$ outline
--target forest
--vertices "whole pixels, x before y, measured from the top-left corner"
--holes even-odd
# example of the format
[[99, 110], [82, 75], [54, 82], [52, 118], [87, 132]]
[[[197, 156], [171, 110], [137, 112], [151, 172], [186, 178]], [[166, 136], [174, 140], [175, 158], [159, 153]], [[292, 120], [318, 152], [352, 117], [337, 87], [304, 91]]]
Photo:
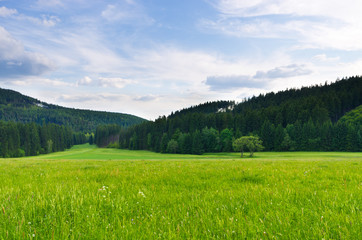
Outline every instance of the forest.
[[122, 128], [119, 134], [119, 147], [135, 150], [148, 150], [159, 152], [201, 154], [205, 152], [231, 152], [233, 139], [250, 135], [259, 136], [263, 143], [265, 151], [362, 151], [362, 126], [358, 116], [361, 116], [362, 77], [357, 76], [348, 78], [339, 79], [330, 84], [318, 85], [296, 89], [289, 89], [275, 93], [272, 92], [264, 95], [255, 96], [237, 104], [231, 101], [221, 101], [202, 104], [173, 113], [169, 117], [163, 116], [154, 121], [144, 122], [126, 129]]
[[9, 122], [0, 121], [0, 157], [15, 157], [32, 156], [65, 150], [76, 144], [82, 144], [88, 141], [86, 135], [82, 133], [74, 133], [70, 127], [62, 126], [55, 124], [40, 125], [33, 123], [29, 123], [25, 124], [21, 123]]
[[14, 157], [29, 156], [65, 150], [73, 145], [88, 142], [103, 147], [127, 148], [133, 150], [147, 150], [164, 153], [201, 154], [208, 152], [228, 152], [233, 151], [233, 141], [244, 136], [255, 136], [261, 139], [264, 151], [352, 151], [357, 152], [362, 150], [362, 77], [357, 76], [338, 80], [330, 84], [318, 85], [296, 89], [289, 89], [275, 93], [262, 94], [243, 100], [240, 104], [233, 101], [223, 101], [209, 102], [171, 113], [168, 117], [164, 116], [160, 117], [154, 121], [147, 121], [131, 115], [83, 110], [71, 109], [45, 103], [10, 90], [1, 89], [0, 102], [0, 157]]
[[51, 123], [67, 126], [76, 132], [90, 133], [95, 132], [97, 126], [104, 124], [116, 124], [126, 128], [135, 124], [138, 124], [146, 120], [139, 117], [127, 114], [108, 112], [85, 110], [67, 108], [42, 102], [38, 100], [21, 94], [15, 91], [3, 89], [0, 88], [0, 120], [27, 123], [33, 122], [41, 125]]

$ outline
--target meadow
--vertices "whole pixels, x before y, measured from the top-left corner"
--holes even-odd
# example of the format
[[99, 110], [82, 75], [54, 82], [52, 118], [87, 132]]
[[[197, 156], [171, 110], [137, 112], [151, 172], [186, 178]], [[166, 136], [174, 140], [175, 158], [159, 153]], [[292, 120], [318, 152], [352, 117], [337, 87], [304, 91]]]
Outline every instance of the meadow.
[[240, 158], [239, 153], [205, 154], [200, 156], [159, 154], [145, 151], [133, 151], [114, 149], [101, 149], [87, 145], [80, 145], [66, 151], [41, 156], [12, 159], [0, 159], [0, 239], [360, 239], [362, 227], [361, 220], [362, 186], [361, 153], [301, 152], [273, 153], [264, 152], [258, 153], [252, 158]]

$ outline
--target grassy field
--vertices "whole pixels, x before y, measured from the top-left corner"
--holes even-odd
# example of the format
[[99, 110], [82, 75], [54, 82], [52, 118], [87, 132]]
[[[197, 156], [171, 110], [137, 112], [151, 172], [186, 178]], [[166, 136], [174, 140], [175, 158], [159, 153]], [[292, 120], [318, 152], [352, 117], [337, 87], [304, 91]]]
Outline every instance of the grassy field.
[[30, 158], [12, 159], [0, 159], [0, 239], [246, 239], [361, 239], [362, 221], [360, 212], [362, 203], [362, 153], [257, 153], [254, 158], [240, 158], [238, 153], [222, 154], [206, 154], [201, 156], [156, 154], [151, 152], [108, 149], [99, 149], [83, 144], [68, 151]]

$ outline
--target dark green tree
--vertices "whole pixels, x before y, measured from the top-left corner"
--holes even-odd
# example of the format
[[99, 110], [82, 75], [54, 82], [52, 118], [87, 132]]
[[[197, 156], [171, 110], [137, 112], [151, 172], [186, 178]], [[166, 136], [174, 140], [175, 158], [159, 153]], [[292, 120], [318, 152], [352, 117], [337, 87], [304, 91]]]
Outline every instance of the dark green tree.
[[161, 139], [160, 148], [160, 152], [162, 153], [166, 153], [167, 151], [167, 146], [169, 141], [167, 133], [163, 133], [163, 135]]
[[231, 152], [232, 150], [232, 142], [233, 136], [232, 131], [227, 128], [223, 130], [222, 130], [220, 134], [220, 136], [221, 148], [223, 152]]
[[192, 154], [200, 155], [204, 153], [204, 148], [202, 142], [202, 137], [201, 133], [197, 130], [192, 134]]
[[179, 151], [178, 147], [179, 149], [178, 142], [176, 140], [172, 139], [168, 142], [167, 147], [167, 152], [170, 153], [176, 153]]

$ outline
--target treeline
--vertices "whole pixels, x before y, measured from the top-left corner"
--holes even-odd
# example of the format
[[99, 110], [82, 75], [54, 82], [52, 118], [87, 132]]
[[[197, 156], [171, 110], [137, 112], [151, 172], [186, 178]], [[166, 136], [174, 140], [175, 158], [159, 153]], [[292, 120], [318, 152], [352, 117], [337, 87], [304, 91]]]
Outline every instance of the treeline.
[[[258, 135], [262, 139], [265, 150], [272, 151], [361, 151], [361, 125], [353, 122], [338, 121], [344, 114], [362, 104], [362, 77], [353, 77], [336, 81], [335, 83], [288, 90], [254, 97], [236, 105], [232, 111], [233, 102], [225, 102], [225, 110], [221, 112], [219, 106], [209, 108], [203, 105], [194, 107], [189, 110], [185, 109], [168, 117], [163, 116], [152, 122], [145, 122], [122, 131], [120, 135], [120, 147], [138, 150], [145, 149], [160, 152], [174, 152], [198, 154], [205, 152], [231, 151], [233, 138], [251, 135]], [[209, 109], [218, 110], [211, 114]], [[206, 113], [201, 111], [207, 109]]]
[[75, 109], [62, 107], [55, 105], [45, 103], [38, 100], [21, 94], [15, 91], [3, 89], [0, 88], [0, 120], [27, 123], [33, 122], [41, 125], [51, 123], [68, 126], [74, 131], [76, 132], [80, 131], [86, 133], [95, 132], [97, 126], [107, 124], [116, 124], [125, 128], [145, 121], [144, 119], [131, 115], [127, 114], [97, 111]]
[[113, 144], [115, 143], [118, 145], [120, 135], [121, 127], [115, 124], [111, 124], [109, 125], [103, 125], [99, 126], [96, 128], [96, 132], [94, 138], [94, 143], [99, 147], [105, 147], [109, 145], [109, 144]]
[[310, 120], [303, 124], [298, 121], [294, 124], [288, 124], [285, 129], [280, 124], [276, 126], [268, 121], [265, 122], [259, 130], [244, 135], [239, 131], [227, 128], [219, 131], [212, 127], [210, 128], [206, 126], [200, 130], [184, 133], [178, 127], [171, 135], [164, 131], [161, 137], [156, 131], [147, 133], [145, 128], [136, 127], [131, 131], [124, 131], [120, 136], [120, 142], [119, 144], [121, 148], [128, 148], [132, 150], [149, 150], [157, 152], [168, 153], [199, 154], [206, 152], [228, 152], [232, 151], [232, 144], [233, 140], [246, 135], [258, 135], [263, 142], [264, 149], [267, 151], [352, 151], [357, 152], [362, 150], [362, 126], [343, 122], [338, 122], [334, 124], [330, 121], [326, 121], [321, 125]]
[[21, 123], [7, 122], [0, 121], [0, 157], [15, 157], [32, 156], [59, 151], [63, 151], [73, 145], [87, 142], [86, 136], [82, 133], [73, 133], [70, 127], [68, 127], [52, 124], [38, 125], [34, 123], [29, 123], [25, 124]]
[[206, 113], [210, 113], [225, 112], [229, 112], [234, 109], [235, 102], [233, 101], [217, 101], [213, 102], [208, 102], [194, 106], [193, 106], [189, 108], [183, 109], [179, 111], [175, 111], [175, 113], [171, 113], [170, 118], [175, 117], [177, 117], [184, 114], [195, 113], [201, 113], [199, 112]]

